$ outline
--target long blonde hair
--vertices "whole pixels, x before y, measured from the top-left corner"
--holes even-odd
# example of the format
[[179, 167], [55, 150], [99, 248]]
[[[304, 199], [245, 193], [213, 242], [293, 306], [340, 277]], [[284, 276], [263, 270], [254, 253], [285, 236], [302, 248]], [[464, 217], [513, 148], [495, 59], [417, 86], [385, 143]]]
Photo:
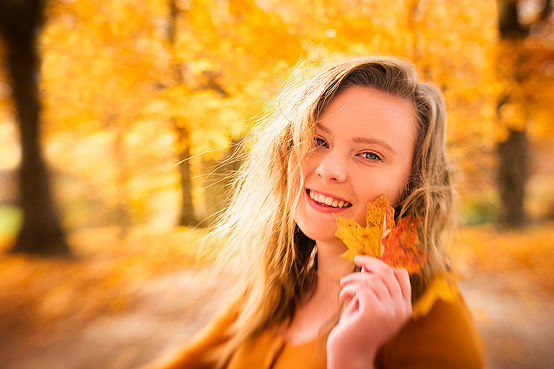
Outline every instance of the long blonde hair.
[[444, 250], [444, 238], [452, 227], [454, 195], [452, 180], [453, 171], [446, 156], [446, 116], [444, 103], [439, 91], [429, 84], [419, 83], [414, 67], [407, 62], [390, 57], [361, 57], [323, 67], [308, 75], [304, 75], [305, 66], [298, 68], [270, 110], [252, 130], [247, 140], [248, 152], [234, 182], [234, 192], [230, 203], [209, 235], [210, 240], [223, 246], [218, 260], [223, 264], [231, 264], [242, 273], [237, 283], [240, 302], [238, 319], [230, 329], [228, 342], [213, 353], [222, 367], [241, 343], [266, 329], [290, 320], [302, 299], [310, 295], [316, 283], [316, 271], [310, 262], [315, 243], [300, 231], [294, 220], [296, 205], [301, 193], [303, 178], [301, 163], [312, 144], [315, 124], [321, 113], [341, 88], [354, 85], [370, 87], [412, 101], [418, 117], [418, 130], [412, 172], [397, 210], [397, 217], [409, 215], [423, 219], [420, 231], [421, 248], [429, 253], [429, 261], [420, 274], [412, 276], [414, 301], [420, 296], [433, 276], [449, 270], [449, 261]]

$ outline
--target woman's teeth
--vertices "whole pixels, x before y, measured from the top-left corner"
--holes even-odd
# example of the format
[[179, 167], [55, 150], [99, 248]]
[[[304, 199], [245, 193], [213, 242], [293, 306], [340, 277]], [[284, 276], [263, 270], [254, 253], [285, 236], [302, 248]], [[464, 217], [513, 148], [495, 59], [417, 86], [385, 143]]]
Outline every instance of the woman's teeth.
[[352, 206], [352, 204], [348, 202], [336, 199], [333, 198], [310, 190], [309, 193], [310, 198], [315, 201], [321, 204], [323, 204], [327, 206], [338, 208], [344, 208]]

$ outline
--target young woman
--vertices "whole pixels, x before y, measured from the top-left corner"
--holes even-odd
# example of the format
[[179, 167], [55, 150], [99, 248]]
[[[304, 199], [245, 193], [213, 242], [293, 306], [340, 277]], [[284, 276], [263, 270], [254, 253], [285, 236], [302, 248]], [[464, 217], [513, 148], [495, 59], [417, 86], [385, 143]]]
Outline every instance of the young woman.
[[[242, 274], [235, 302], [170, 362], [161, 368], [479, 368], [482, 364], [480, 342], [468, 309], [459, 294], [449, 301], [436, 300], [425, 316], [412, 318], [412, 304], [417, 302], [435, 278], [449, 272], [451, 268], [444, 246], [453, 224], [453, 172], [445, 152], [446, 115], [444, 103], [439, 92], [429, 84], [419, 82], [412, 66], [404, 61], [382, 57], [352, 58], [301, 78], [293, 77], [278, 99], [272, 111], [253, 131], [246, 161], [239, 171], [232, 201], [210, 236], [223, 247], [222, 261], [233, 264]], [[428, 254], [428, 261], [419, 273], [409, 276], [406, 270], [391, 267], [370, 256], [357, 256], [354, 264], [339, 257], [347, 248], [335, 235], [337, 228], [334, 214], [353, 219], [364, 226], [367, 204], [384, 194], [394, 207], [397, 220], [405, 216], [422, 219], [419, 229], [420, 248]]]

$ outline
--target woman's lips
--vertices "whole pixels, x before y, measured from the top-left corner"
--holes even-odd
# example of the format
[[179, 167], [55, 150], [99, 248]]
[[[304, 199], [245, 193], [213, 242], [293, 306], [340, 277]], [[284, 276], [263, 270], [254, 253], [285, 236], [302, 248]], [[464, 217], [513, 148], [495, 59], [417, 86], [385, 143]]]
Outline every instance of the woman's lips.
[[317, 207], [319, 209], [326, 209], [335, 211], [340, 210], [351, 207], [352, 204], [342, 199], [331, 196], [318, 192], [314, 190], [306, 189], [307, 195], [311, 201], [310, 204]]

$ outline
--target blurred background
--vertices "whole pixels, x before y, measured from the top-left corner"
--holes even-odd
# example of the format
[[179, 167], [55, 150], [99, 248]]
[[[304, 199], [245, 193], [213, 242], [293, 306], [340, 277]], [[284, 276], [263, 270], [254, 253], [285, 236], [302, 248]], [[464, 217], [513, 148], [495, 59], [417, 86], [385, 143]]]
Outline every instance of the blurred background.
[[554, 9], [553, 0], [341, 0], [102, 0], [3, 0], [0, 4], [0, 274], [0, 368], [132, 368], [176, 349], [205, 323], [220, 306], [225, 287], [209, 271], [210, 259], [198, 257], [198, 241], [224, 204], [231, 174], [241, 163], [229, 160], [246, 132], [301, 59], [316, 63], [329, 57], [376, 54], [398, 56], [414, 61], [422, 78], [442, 88], [449, 111], [448, 150], [463, 174], [460, 183], [460, 233], [451, 251], [462, 279], [460, 284], [484, 338], [488, 368], [546, 368], [554, 365], [554, 320], [554, 273], [550, 264], [554, 251]]

